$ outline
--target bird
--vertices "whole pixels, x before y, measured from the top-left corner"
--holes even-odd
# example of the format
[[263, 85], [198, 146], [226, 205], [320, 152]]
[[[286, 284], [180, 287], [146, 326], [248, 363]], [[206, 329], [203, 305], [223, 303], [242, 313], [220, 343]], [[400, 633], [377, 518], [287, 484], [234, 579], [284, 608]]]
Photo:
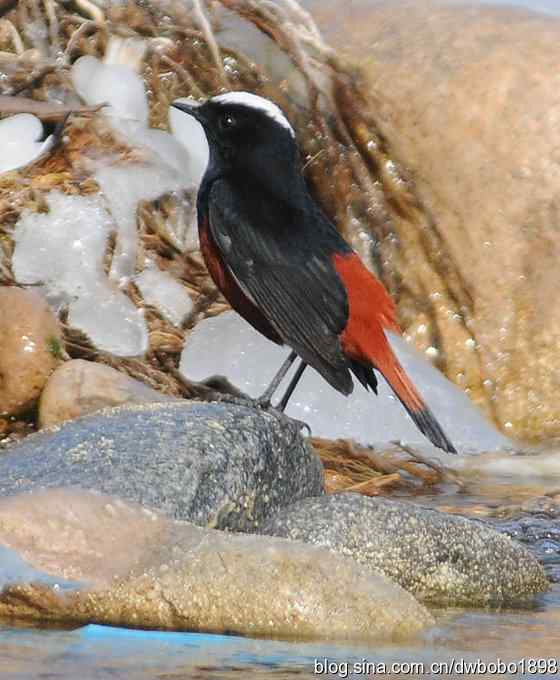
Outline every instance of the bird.
[[386, 333], [401, 334], [393, 300], [381, 282], [364, 264], [311, 195], [303, 173], [301, 156], [294, 129], [282, 109], [270, 100], [249, 92], [233, 91], [216, 95], [203, 102], [173, 102], [174, 107], [193, 117], [203, 128], [209, 147], [209, 160], [198, 191], [197, 207], [200, 248], [211, 278], [234, 310], [270, 341], [290, 347], [292, 351], [259, 402], [266, 405], [297, 357], [302, 361], [279, 407], [284, 409], [306, 366], [311, 366], [338, 392], [348, 396], [354, 389], [354, 378], [377, 395], [377, 373], [381, 373], [420, 431], [437, 447], [452, 454], [457, 451], [394, 354]]

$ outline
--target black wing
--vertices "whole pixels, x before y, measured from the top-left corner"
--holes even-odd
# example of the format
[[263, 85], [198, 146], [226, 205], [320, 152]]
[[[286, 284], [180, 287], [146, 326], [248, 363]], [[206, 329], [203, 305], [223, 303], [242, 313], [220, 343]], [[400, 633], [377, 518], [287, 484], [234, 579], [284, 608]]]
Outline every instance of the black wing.
[[345, 288], [331, 262], [326, 247], [322, 247], [320, 233], [312, 234], [319, 226], [313, 216], [262, 196], [245, 197], [225, 180], [218, 180], [212, 185], [209, 198], [209, 219], [211, 232], [226, 264], [247, 296], [252, 300], [287, 345], [292, 347], [304, 361], [313, 367], [335, 388], [345, 394], [349, 394], [353, 387], [348, 361], [342, 351], [339, 338], [348, 321], [348, 302]]

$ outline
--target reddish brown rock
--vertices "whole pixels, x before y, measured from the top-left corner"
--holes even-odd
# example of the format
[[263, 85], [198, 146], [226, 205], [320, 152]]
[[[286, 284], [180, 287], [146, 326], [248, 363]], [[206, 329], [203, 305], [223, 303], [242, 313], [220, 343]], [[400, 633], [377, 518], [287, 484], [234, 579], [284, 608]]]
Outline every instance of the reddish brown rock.
[[57, 319], [43, 298], [34, 292], [12, 287], [0, 287], [0, 416], [6, 416], [22, 414], [34, 406], [49, 376], [59, 363], [61, 350], [61, 334]]

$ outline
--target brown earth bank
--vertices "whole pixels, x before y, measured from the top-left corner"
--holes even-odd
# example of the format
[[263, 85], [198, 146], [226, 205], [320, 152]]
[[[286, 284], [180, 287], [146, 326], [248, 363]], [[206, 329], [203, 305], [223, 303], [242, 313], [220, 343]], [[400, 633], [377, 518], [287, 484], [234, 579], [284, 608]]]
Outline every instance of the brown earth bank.
[[379, 262], [397, 297], [402, 324], [419, 346], [437, 348], [439, 365], [507, 434], [533, 440], [560, 434], [560, 406], [556, 397], [560, 376], [560, 310], [554, 302], [560, 241], [558, 233], [560, 157], [560, 93], [558, 72], [560, 20], [521, 8], [403, 1], [354, 3], [341, 15], [337, 3], [313, 4], [313, 11], [327, 38], [364, 67], [366, 91], [377, 101], [376, 120], [390, 144], [392, 157], [408, 168], [424, 218], [422, 229], [412, 229], [409, 221], [393, 215], [390, 238], [381, 241]]

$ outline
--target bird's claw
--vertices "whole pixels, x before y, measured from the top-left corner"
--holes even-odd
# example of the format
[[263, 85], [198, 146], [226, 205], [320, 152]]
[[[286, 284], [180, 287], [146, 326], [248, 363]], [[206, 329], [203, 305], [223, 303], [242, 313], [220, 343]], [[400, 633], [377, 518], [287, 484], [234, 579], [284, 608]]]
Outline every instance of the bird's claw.
[[291, 417], [274, 407], [269, 399], [261, 397], [255, 399], [243, 394], [243, 396], [238, 396], [226, 393], [217, 392], [212, 394], [212, 399], [221, 403], [229, 403], [271, 413], [282, 422], [292, 425], [297, 424], [299, 432], [304, 429], [308, 431], [308, 436], [312, 436], [311, 428], [308, 423]]
[[289, 426], [298, 425], [298, 431], [305, 429], [308, 431], [308, 436], [312, 436], [312, 432], [310, 426], [305, 422], [291, 417], [285, 414], [284, 412], [279, 410], [272, 406], [269, 407], [271, 408], [265, 409], [269, 412], [273, 413], [280, 421], [289, 425]]
[[299, 420], [293, 420], [300, 426], [300, 430], [302, 430], [306, 429], [308, 434], [306, 435], [309, 437], [313, 437], [311, 428], [307, 422]]
[[264, 397], [262, 396], [258, 398], [253, 400], [254, 402], [254, 406], [259, 409], [267, 411], [271, 409], [272, 407], [271, 401], [270, 398]]

